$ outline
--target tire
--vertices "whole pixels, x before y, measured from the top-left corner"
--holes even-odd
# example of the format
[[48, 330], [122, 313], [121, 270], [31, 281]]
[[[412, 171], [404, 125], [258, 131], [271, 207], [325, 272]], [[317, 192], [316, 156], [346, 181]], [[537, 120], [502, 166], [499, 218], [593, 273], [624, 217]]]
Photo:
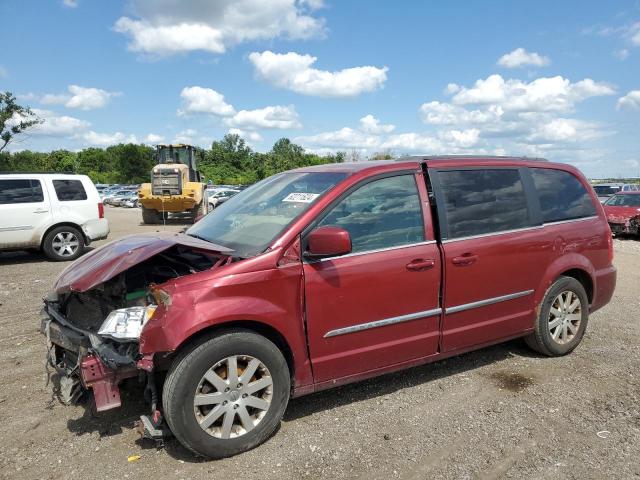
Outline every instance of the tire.
[[142, 206], [142, 218], [144, 224], [156, 224], [160, 223], [161, 218], [158, 211], [152, 209], [148, 209]]
[[[163, 392], [163, 405], [165, 417], [171, 430], [179, 442], [194, 453], [203, 457], [215, 459], [227, 457], [247, 451], [265, 442], [275, 431], [279, 425], [289, 400], [290, 388], [290, 375], [286, 360], [278, 348], [268, 339], [249, 330], [235, 329], [220, 333], [185, 351], [175, 359], [165, 381]], [[200, 399], [206, 399], [216, 395], [217, 399], [210, 404], [196, 406], [196, 392]], [[242, 375], [253, 366], [257, 368], [248, 379]], [[237, 374], [238, 388], [234, 388], [233, 371]], [[237, 367], [233, 369], [233, 357]], [[207, 379], [213, 379], [217, 387]]]
[[72, 261], [79, 257], [84, 251], [86, 246], [83, 235], [78, 228], [70, 226], [59, 226], [48, 232], [43, 240], [42, 249], [45, 254], [50, 260], [57, 261]]
[[201, 202], [193, 207], [190, 213], [192, 223], [196, 223], [198, 217], [205, 214], [204, 210], [204, 204], [202, 200]]
[[[587, 294], [582, 284], [576, 278], [561, 276], [551, 286], [546, 293], [539, 310], [539, 315], [536, 321], [534, 332], [525, 338], [527, 345], [534, 350], [546, 356], [561, 356], [569, 353], [576, 348], [581, 341], [587, 327], [589, 314], [588, 310], [589, 306]], [[578, 307], [573, 306], [579, 301]], [[567, 300], [570, 305], [566, 307]]]

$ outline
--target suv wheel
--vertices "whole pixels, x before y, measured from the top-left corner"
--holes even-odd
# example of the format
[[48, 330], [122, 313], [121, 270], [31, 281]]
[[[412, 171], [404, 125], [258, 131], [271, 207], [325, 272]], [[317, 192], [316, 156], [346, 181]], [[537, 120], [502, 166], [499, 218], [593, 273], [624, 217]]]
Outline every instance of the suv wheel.
[[78, 258], [83, 252], [85, 248], [84, 238], [82, 234], [77, 228], [69, 226], [61, 226], [51, 230], [45, 237], [43, 241], [43, 251], [48, 258], [55, 261], [69, 261]]
[[163, 393], [163, 406], [167, 423], [178, 440], [195, 454], [210, 458], [223, 458], [247, 451], [266, 441], [278, 427], [287, 405], [290, 391], [290, 379], [288, 366], [280, 350], [266, 338], [247, 330], [238, 329], [225, 332], [207, 340], [182, 354], [175, 360], [165, 382]]
[[539, 316], [536, 323], [534, 332], [525, 339], [528, 345], [538, 352], [548, 356], [559, 356], [567, 354], [577, 347], [583, 337], [588, 321], [588, 298], [584, 288], [580, 282], [574, 278], [562, 276], [548, 290], [542, 303]]

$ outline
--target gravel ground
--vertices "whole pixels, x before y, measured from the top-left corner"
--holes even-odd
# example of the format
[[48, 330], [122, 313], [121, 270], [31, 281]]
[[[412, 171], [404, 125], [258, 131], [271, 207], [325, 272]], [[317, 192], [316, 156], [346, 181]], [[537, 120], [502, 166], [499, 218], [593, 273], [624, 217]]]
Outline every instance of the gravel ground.
[[[45, 341], [36, 329], [41, 299], [65, 264], [46, 262], [40, 255], [23, 253], [0, 253], [0, 442], [0, 478], [41, 479], [73, 478], [204, 479], [248, 478], [273, 479], [323, 478], [406, 479], [445, 478], [640, 478], [640, 361], [638, 312], [640, 308], [640, 241], [615, 240], [618, 286], [612, 303], [592, 316], [586, 336], [576, 351], [564, 358], [543, 358], [529, 352], [519, 340], [432, 364], [290, 401], [280, 432], [262, 446], [242, 455], [219, 461], [204, 461], [194, 457], [173, 440], [161, 448], [139, 438], [133, 426], [139, 415], [147, 412], [137, 390], [123, 392], [123, 409], [95, 415], [87, 405], [65, 407], [52, 398], [51, 389], [45, 386], [44, 363]], [[140, 211], [107, 208], [113, 239], [134, 232], [156, 231], [160, 227], [140, 225]], [[183, 227], [175, 222], [163, 228], [176, 231]], [[140, 455], [138, 461], [128, 462], [129, 455]]]

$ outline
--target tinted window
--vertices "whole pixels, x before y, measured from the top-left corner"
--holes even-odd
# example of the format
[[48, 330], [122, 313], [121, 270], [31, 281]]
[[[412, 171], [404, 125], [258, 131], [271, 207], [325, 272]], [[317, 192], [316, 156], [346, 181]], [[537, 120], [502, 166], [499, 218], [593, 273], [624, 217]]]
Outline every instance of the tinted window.
[[43, 193], [40, 181], [36, 180], [22, 179], [5, 179], [0, 181], [0, 204], [32, 203], [44, 201]]
[[415, 179], [412, 175], [401, 175], [377, 180], [363, 186], [340, 201], [317, 226], [333, 225], [343, 228], [351, 235], [353, 253], [417, 243], [425, 240], [421, 207]]
[[518, 169], [473, 169], [471, 170], [440, 171], [439, 176], [444, 203], [448, 233], [446, 238], [458, 238], [492, 233], [526, 227], [531, 225], [529, 218], [525, 193]]
[[603, 205], [612, 206], [638, 207], [640, 207], [640, 194], [616, 194], [608, 199]]
[[58, 200], [63, 201], [86, 200], [87, 196], [81, 181], [79, 180], [53, 180], [53, 184]]
[[620, 187], [615, 186], [599, 185], [592, 186], [598, 196], [603, 196], [612, 195], [620, 191]]
[[530, 170], [532, 174], [535, 186], [538, 192], [543, 219], [545, 223], [586, 217], [596, 215], [595, 207], [585, 187], [574, 175], [566, 171], [549, 169], [534, 168]]

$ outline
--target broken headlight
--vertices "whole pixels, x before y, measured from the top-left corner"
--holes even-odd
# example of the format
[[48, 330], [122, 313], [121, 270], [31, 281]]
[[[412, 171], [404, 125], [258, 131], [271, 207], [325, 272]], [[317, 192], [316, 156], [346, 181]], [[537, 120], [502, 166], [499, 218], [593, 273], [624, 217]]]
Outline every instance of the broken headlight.
[[144, 307], [138, 306], [115, 310], [111, 312], [103, 323], [98, 332], [99, 335], [103, 335], [119, 341], [138, 340], [143, 326], [152, 316], [157, 306], [150, 306]]

